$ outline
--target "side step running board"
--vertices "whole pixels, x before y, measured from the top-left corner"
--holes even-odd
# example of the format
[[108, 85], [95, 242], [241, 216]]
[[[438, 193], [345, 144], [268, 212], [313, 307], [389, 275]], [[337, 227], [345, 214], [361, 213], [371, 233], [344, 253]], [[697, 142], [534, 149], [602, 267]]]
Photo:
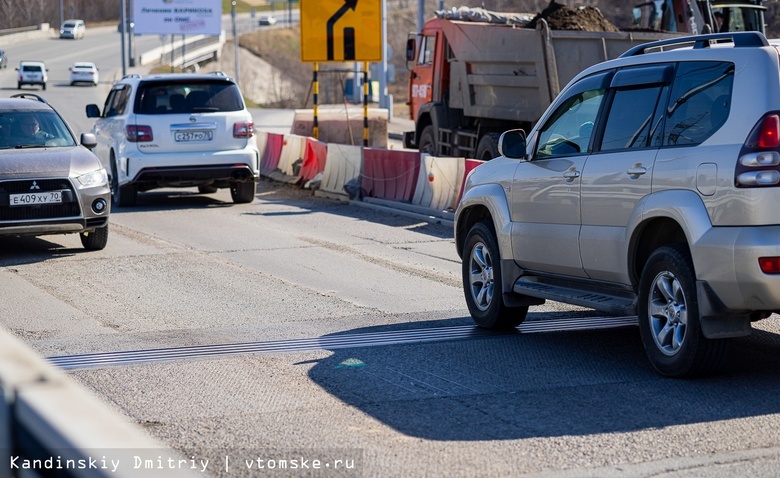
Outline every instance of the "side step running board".
[[632, 292], [606, 289], [578, 288], [576, 283], [568, 282], [564, 285], [544, 282], [539, 277], [531, 276], [523, 276], [517, 280], [513, 287], [515, 293], [527, 296], [558, 301], [590, 308], [618, 315], [636, 315], [636, 297]]

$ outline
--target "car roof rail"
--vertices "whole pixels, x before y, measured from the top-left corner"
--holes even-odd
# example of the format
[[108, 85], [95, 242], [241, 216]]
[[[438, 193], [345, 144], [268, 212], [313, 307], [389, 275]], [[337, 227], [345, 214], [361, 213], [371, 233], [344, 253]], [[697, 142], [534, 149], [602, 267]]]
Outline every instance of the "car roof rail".
[[694, 49], [708, 48], [714, 42], [729, 40], [733, 42], [735, 47], [757, 47], [770, 46], [764, 34], [760, 32], [751, 31], [749, 32], [732, 32], [707, 34], [668, 39], [642, 44], [632, 48], [622, 54], [619, 58], [625, 58], [644, 54], [649, 50], [675, 45], [693, 44]]
[[141, 75], [137, 73], [130, 73], [132, 74], [128, 74], [122, 77], [123, 81], [124, 79], [137, 78], [141, 78]]
[[28, 99], [33, 98], [40, 102], [45, 103], [43, 104], [48, 104], [46, 100], [40, 96], [36, 94], [32, 93], [20, 93], [10, 96], [10, 98], [21, 98]]

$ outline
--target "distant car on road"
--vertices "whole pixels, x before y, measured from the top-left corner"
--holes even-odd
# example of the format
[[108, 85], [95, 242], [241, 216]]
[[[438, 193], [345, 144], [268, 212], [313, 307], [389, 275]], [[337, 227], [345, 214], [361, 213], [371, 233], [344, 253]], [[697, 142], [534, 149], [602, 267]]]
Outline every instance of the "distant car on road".
[[88, 133], [82, 134], [79, 141], [59, 114], [39, 96], [29, 93], [21, 93], [8, 98], [0, 99], [0, 236], [34, 236], [79, 233], [83, 247], [89, 250], [101, 250], [107, 245], [110, 192], [107, 173], [96, 156], [90, 150], [96, 146], [95, 135]]
[[22, 61], [17, 69], [18, 73], [17, 89], [21, 89], [22, 86], [26, 84], [33, 85], [40, 85], [45, 91], [48, 78], [47, 72], [48, 70], [43, 61]]
[[83, 39], [85, 35], [86, 26], [83, 20], [77, 19], [72, 19], [70, 20], [66, 20], [62, 25], [60, 29], [60, 38], [65, 39], [65, 38], [76, 39]]
[[273, 25], [277, 23], [277, 19], [272, 15], [263, 15], [259, 17], [258, 18], [258, 25], [263, 26], [268, 26]]
[[6, 52], [4, 50], [0, 50], [0, 68], [7, 68], [8, 64], [8, 60]]
[[97, 86], [99, 82], [99, 76], [98, 69], [94, 63], [90, 62], [77, 62], [69, 69], [70, 73], [70, 85], [72, 86], [78, 83], [88, 83], [93, 86]]

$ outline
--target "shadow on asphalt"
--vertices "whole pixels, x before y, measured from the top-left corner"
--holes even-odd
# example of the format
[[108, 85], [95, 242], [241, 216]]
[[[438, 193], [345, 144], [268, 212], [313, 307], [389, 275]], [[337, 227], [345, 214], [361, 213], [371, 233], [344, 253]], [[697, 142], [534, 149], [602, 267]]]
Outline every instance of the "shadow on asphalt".
[[[656, 374], [645, 357], [636, 326], [616, 329], [562, 332], [494, 334], [476, 333], [465, 340], [332, 350], [333, 355], [318, 362], [309, 372], [310, 379], [335, 397], [408, 436], [434, 440], [479, 441], [616, 433], [775, 414], [780, 412], [780, 403], [776, 398], [780, 391], [780, 335], [756, 330], [751, 337], [733, 340], [724, 369], [716, 376], [693, 380], [666, 379]], [[395, 326], [369, 327], [326, 336], [330, 338], [391, 330], [408, 330], [410, 323]], [[462, 318], [418, 323], [415, 327], [444, 327], [469, 323]], [[543, 313], [530, 315], [528, 320], [544, 320], [561, 314]]]

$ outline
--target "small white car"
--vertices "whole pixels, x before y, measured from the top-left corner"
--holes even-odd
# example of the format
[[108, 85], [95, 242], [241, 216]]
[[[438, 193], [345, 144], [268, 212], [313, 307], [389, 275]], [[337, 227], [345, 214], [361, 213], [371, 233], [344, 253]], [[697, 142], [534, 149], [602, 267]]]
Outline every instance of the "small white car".
[[67, 20], [61, 25], [60, 32], [60, 38], [63, 39], [67, 38], [74, 39], [83, 39], [85, 35], [85, 31], [86, 29], [84, 21], [79, 19], [70, 19], [72, 20]]
[[76, 62], [69, 68], [70, 74], [70, 85], [72, 86], [78, 83], [88, 83], [93, 86], [97, 86], [99, 82], [99, 74], [98, 69], [94, 63], [90, 62]]
[[258, 17], [258, 25], [263, 26], [269, 26], [273, 25], [277, 23], [277, 19], [272, 15], [263, 15]]
[[21, 89], [22, 85], [40, 85], [44, 91], [46, 89], [46, 85], [48, 80], [47, 69], [44, 62], [40, 61], [21, 61], [19, 67], [15, 68], [18, 72], [17, 83], [17, 89]]

